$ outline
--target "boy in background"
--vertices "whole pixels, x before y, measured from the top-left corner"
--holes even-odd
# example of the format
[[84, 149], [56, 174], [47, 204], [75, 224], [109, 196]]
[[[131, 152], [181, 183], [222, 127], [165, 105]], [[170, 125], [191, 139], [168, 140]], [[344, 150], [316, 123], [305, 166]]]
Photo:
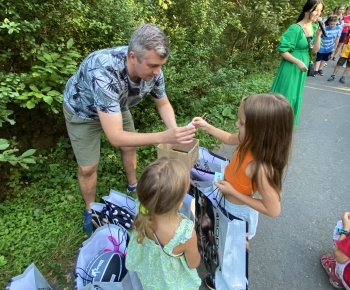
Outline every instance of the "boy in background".
[[322, 44], [317, 54], [316, 59], [315, 71], [314, 76], [318, 75], [322, 76], [324, 75], [323, 71], [323, 67], [324, 67], [326, 62], [330, 59], [332, 53], [337, 46], [339, 42], [339, 41], [342, 31], [341, 27], [340, 27], [336, 25], [338, 20], [338, 19], [337, 15], [331, 15], [328, 19], [328, 26], [325, 27], [326, 33], [327, 33], [327, 37], [326, 37], [322, 34], [321, 38]]
[[346, 65], [346, 67], [341, 78], [340, 77], [339, 82], [344, 83], [345, 83], [345, 77], [348, 73], [350, 70], [350, 62], [346, 60], [348, 60], [350, 57], [350, 53], [349, 36], [345, 39], [344, 44], [345, 46], [340, 58], [339, 59], [335, 68], [332, 75], [331, 76], [328, 80], [329, 81], [334, 81], [335, 77], [339, 70], [341, 66], [343, 66], [347, 61]]

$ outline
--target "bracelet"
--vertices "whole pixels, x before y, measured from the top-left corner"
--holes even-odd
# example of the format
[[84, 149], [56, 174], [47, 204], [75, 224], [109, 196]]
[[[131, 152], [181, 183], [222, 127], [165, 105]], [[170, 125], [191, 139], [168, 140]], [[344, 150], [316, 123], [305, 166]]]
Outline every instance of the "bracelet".
[[342, 230], [344, 229], [339, 227], [338, 226], [337, 231], [339, 235], [344, 234], [347, 236], [349, 235], [349, 231]]

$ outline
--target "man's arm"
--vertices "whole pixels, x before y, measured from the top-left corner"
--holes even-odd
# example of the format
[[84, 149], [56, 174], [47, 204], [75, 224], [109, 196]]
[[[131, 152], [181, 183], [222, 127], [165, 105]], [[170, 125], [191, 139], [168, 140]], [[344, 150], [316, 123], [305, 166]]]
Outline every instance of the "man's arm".
[[165, 143], [174, 144], [179, 143], [184, 144], [191, 143], [192, 139], [195, 135], [195, 127], [191, 126], [179, 127], [171, 128], [165, 131], [154, 133], [142, 133], [128, 132], [123, 130], [122, 113], [106, 113], [102, 112], [97, 109], [101, 124], [104, 131], [109, 141], [113, 146], [120, 147], [131, 146], [133, 147], [149, 145]]
[[177, 127], [176, 119], [175, 118], [175, 114], [172, 106], [167, 97], [166, 95], [164, 98], [159, 99], [153, 98], [158, 110], [161, 117], [168, 129]]

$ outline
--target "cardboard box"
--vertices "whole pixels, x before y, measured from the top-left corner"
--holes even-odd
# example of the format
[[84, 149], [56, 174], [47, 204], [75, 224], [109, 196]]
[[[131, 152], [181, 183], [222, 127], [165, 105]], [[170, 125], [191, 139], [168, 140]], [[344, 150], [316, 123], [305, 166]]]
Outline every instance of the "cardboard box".
[[160, 158], [166, 156], [177, 159], [181, 160], [186, 166], [189, 170], [190, 171], [196, 163], [199, 158], [199, 140], [197, 139], [193, 139], [193, 142], [188, 144], [159, 144], [157, 147], [157, 157]]

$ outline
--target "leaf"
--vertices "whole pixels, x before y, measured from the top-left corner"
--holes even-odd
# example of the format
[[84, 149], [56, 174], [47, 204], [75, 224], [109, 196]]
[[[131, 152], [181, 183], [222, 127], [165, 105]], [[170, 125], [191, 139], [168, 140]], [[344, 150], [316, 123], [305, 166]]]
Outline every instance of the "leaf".
[[73, 38], [70, 38], [67, 43], [67, 48], [70, 49], [72, 47], [73, 43]]
[[46, 94], [49, 96], [56, 96], [61, 94], [61, 93], [55, 90], [53, 90], [49, 92]]
[[44, 53], [44, 55], [45, 59], [49, 61], [50, 62], [52, 62], [52, 59], [50, 55], [46, 53]]
[[35, 103], [31, 102], [33, 101], [29, 101], [26, 103], [26, 107], [29, 109], [33, 109], [35, 107]]
[[40, 91], [42, 92], [47, 92], [51, 90], [51, 87], [47, 86], [49, 87], [45, 87], [45, 88]]
[[35, 92], [39, 92], [38, 88], [33, 84], [32, 84], [29, 86], [31, 90]]
[[230, 108], [227, 107], [223, 110], [222, 115], [226, 117], [228, 116], [231, 116], [232, 114], [232, 112]]
[[34, 164], [37, 162], [33, 159], [29, 158], [24, 158], [26, 159], [21, 160], [21, 163], [25, 163], [28, 164], [29, 163]]
[[5, 139], [0, 139], [0, 150], [4, 150], [9, 147], [9, 144], [7, 140]]
[[36, 150], [34, 149], [30, 149], [26, 151], [20, 156], [25, 157], [26, 157], [30, 156], [34, 154]]
[[44, 96], [44, 98], [43, 98], [46, 103], [50, 105], [52, 104], [53, 100], [53, 98], [52, 97], [47, 95], [48, 96]]
[[5, 266], [3, 265], [7, 264], [7, 261], [6, 261], [4, 256], [0, 256], [0, 267]]

